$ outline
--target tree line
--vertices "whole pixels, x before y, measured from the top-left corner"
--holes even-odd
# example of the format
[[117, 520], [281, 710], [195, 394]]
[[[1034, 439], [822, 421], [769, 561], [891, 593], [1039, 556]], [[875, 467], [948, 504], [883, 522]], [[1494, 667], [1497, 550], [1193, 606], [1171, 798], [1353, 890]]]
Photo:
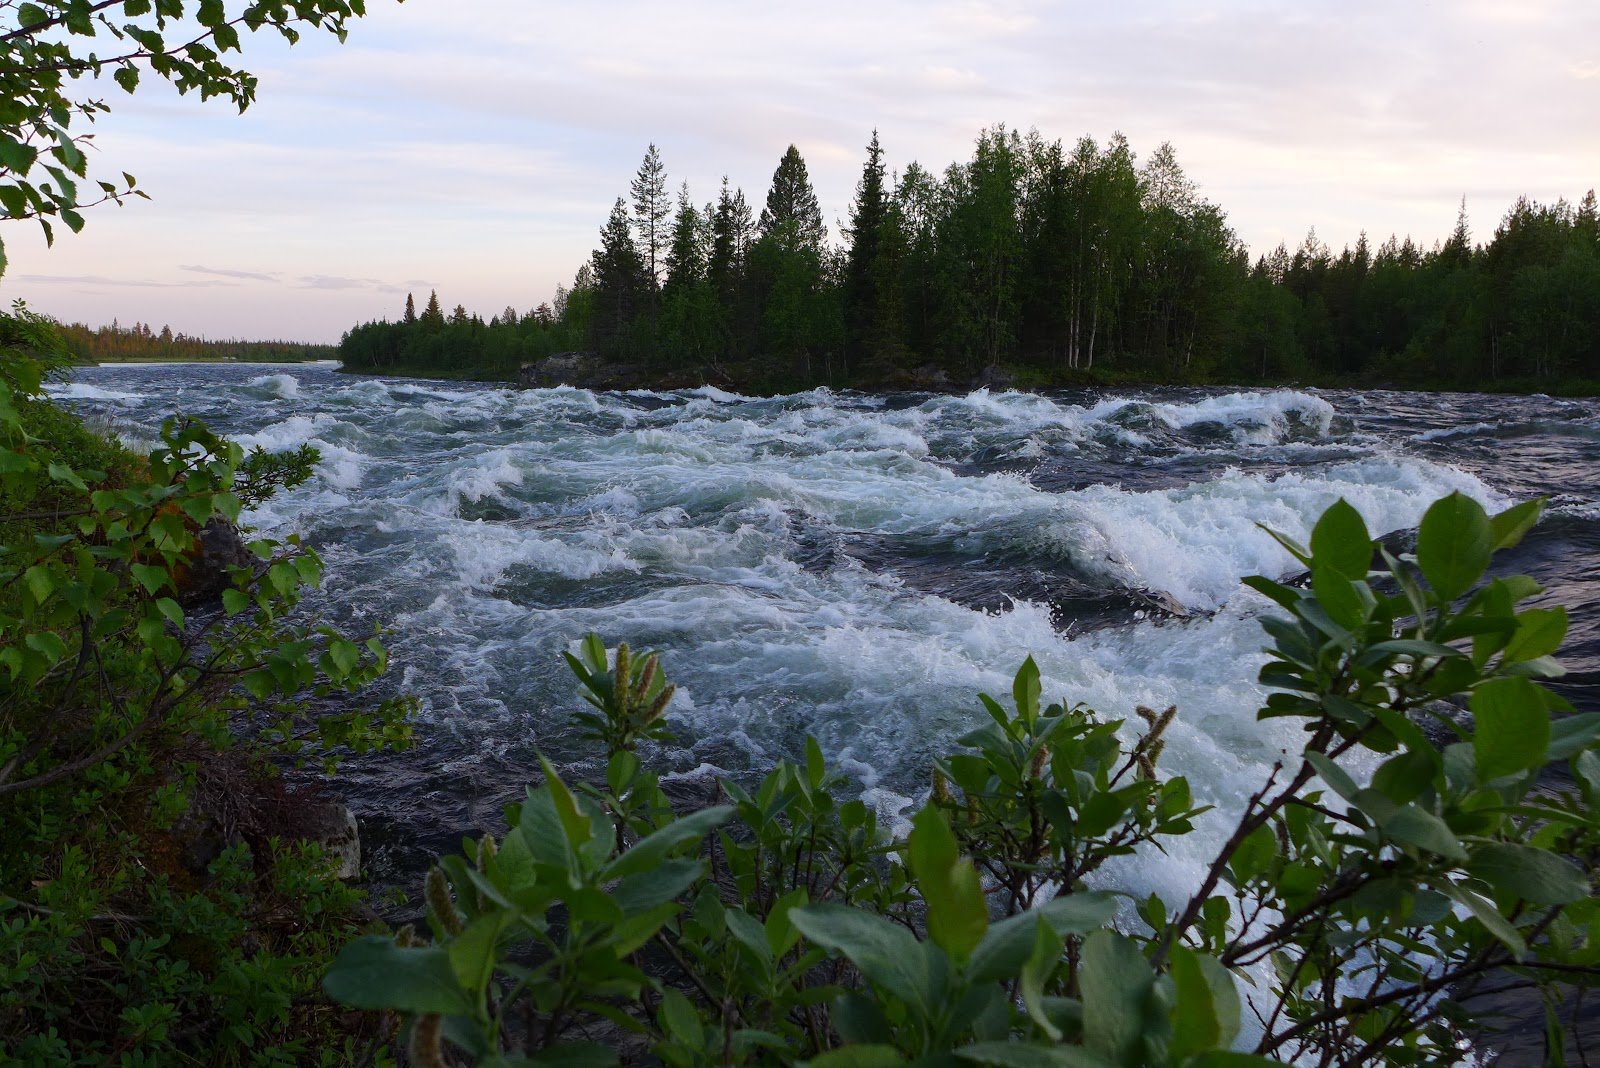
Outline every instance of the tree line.
[[653, 144], [600, 231], [598, 248], [551, 304], [519, 316], [512, 308], [486, 322], [460, 308], [445, 318], [434, 295], [426, 312], [359, 326], [344, 337], [340, 353], [350, 367], [503, 376], [550, 353], [585, 349], [644, 384], [722, 379], [755, 386], [933, 386], [997, 380], [1040, 385], [1097, 381], [1377, 381], [1405, 385], [1507, 385], [1600, 379], [1600, 232], [1593, 190], [1578, 204], [1517, 201], [1484, 245], [1473, 241], [1464, 204], [1453, 234], [1429, 248], [1392, 236], [1374, 249], [1365, 235], [1336, 255], [1311, 232], [1293, 253], [1284, 245], [1253, 260], [1219, 207], [1201, 196], [1167, 143], [1141, 161], [1123, 135], [1071, 144], [997, 126], [979, 133], [972, 158], [936, 173], [915, 162], [893, 174], [874, 131], [839, 242], [832, 241], [802, 155], [792, 144], [780, 160], [760, 212], [725, 178], [714, 200], [697, 203], [685, 182], [673, 197], [659, 151]]
[[59, 333], [68, 351], [80, 362], [195, 360], [199, 361], [222, 360], [269, 362], [295, 362], [335, 358], [338, 350], [332, 345], [282, 341], [215, 340], [173, 331], [167, 324], [157, 331], [144, 321], [125, 328], [115, 319], [111, 325], [93, 328], [81, 323], [59, 326]]

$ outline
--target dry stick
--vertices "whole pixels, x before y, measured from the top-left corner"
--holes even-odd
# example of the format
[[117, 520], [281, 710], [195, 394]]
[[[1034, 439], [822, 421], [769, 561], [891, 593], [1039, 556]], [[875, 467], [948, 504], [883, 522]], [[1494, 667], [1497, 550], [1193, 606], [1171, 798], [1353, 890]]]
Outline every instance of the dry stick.
[[[1167, 929], [1166, 933], [1151, 960], [1152, 966], [1159, 971], [1177, 938], [1193, 924], [1218, 883], [1232, 855], [1245, 838], [1270, 817], [1274, 807], [1262, 807], [1259, 820], [1253, 814], [1273, 785], [1283, 766], [1279, 761], [1273, 767], [1264, 786], [1249, 799], [1240, 820], [1233, 833], [1218, 853], [1196, 893], [1192, 895], [1179, 919]], [[1301, 770], [1287, 792], [1294, 792], [1312, 776], [1310, 762], [1303, 762]]]

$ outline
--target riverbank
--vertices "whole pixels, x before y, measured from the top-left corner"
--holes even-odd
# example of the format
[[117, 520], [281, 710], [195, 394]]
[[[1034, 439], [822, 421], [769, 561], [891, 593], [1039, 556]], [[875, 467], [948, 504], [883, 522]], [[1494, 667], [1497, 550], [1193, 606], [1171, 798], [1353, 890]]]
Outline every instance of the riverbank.
[[359, 368], [341, 364], [340, 371], [353, 375], [504, 384], [530, 388], [565, 386], [602, 391], [668, 391], [712, 387], [747, 396], [789, 395], [820, 387], [876, 392], [918, 392], [956, 396], [981, 388], [1035, 392], [1054, 390], [1120, 390], [1182, 388], [1378, 390], [1412, 393], [1462, 393], [1573, 398], [1600, 397], [1600, 380], [1505, 379], [1483, 382], [1397, 380], [1374, 375], [1224, 380], [1201, 375], [1148, 376], [1115, 369], [1065, 370], [1047, 373], [1033, 367], [999, 365], [972, 376], [958, 376], [931, 365], [874, 379], [855, 375], [835, 379], [793, 374], [770, 361], [715, 363], [676, 369], [653, 368], [640, 364], [607, 362], [591, 352], [565, 352], [515, 368], [463, 367], [444, 368], [430, 365], [403, 365]]

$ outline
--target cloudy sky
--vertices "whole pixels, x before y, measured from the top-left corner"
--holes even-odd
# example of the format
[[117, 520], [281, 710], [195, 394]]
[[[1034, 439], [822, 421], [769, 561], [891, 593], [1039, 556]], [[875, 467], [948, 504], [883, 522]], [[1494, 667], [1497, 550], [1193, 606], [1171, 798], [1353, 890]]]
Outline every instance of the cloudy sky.
[[915, 159], [935, 169], [966, 155], [979, 128], [1000, 122], [1067, 140], [1124, 131], [1141, 156], [1169, 139], [1190, 175], [1255, 251], [1298, 242], [1312, 225], [1336, 249], [1359, 234], [1411, 233], [1429, 243], [1448, 232], [1463, 194], [1480, 240], [1517, 195], [1576, 198], [1600, 181], [1600, 11], [1594, 0], [1383, 0], [1063, 2], [844, 0], [778, 5], [712, 0], [539, 3], [517, 0], [374, 0], [346, 43], [246, 41], [246, 65], [261, 75], [259, 102], [245, 114], [179, 97], [149, 78], [136, 96], [107, 93], [115, 111], [97, 125], [95, 165], [134, 173], [154, 200], [95, 209], [84, 232], [48, 248], [24, 223], [6, 228], [11, 263], [0, 292], [67, 321], [146, 321], [204, 335], [334, 340], [353, 322], [399, 314], [408, 290], [488, 314], [545, 301], [587, 256], [613, 199], [624, 191], [649, 141], [659, 145], [673, 186], [686, 179], [697, 201], [709, 200], [724, 173], [758, 206], [782, 149], [794, 141], [807, 160], [830, 225], [845, 217], [866, 141], [876, 125], [893, 168]]

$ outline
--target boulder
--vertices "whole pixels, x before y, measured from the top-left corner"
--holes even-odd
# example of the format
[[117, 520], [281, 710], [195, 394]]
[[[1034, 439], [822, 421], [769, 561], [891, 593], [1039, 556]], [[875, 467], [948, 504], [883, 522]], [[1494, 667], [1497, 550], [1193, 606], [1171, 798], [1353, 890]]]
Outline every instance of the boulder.
[[196, 552], [188, 561], [180, 579], [179, 603], [186, 609], [210, 605], [219, 600], [223, 591], [232, 587], [232, 579], [229, 574], [229, 567], [255, 567], [259, 561], [248, 548], [238, 528], [226, 519], [214, 516], [198, 532]]

